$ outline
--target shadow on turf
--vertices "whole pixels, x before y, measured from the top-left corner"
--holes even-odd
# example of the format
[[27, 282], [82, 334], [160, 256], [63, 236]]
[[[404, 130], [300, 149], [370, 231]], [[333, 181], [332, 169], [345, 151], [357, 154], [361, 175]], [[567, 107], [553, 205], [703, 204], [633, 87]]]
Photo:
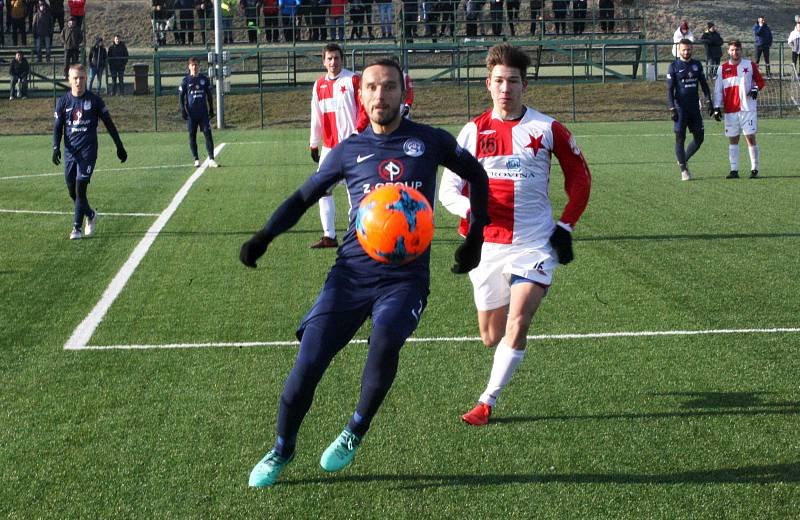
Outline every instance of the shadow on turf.
[[387, 474], [340, 476], [310, 479], [280, 481], [280, 485], [337, 484], [379, 482], [383, 481], [398, 485], [402, 489], [420, 489], [453, 486], [470, 486], [517, 484], [542, 484], [555, 483], [578, 484], [761, 484], [800, 482], [800, 462], [790, 463], [726, 468], [707, 470], [697, 470], [658, 474], [616, 473], [542, 473], [522, 474], [448, 475], [393, 475]]

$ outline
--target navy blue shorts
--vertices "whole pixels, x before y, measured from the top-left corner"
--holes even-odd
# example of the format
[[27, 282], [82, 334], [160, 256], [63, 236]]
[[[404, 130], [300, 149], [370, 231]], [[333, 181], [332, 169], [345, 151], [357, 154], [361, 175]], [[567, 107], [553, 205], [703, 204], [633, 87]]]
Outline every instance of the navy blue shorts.
[[699, 109], [695, 110], [686, 111], [679, 108], [678, 111], [679, 116], [678, 121], [675, 122], [674, 127], [674, 131], [677, 133], [685, 133], [687, 128], [693, 133], [704, 132], [704, 125], [702, 115]]
[[429, 292], [429, 284], [427, 279], [417, 278], [397, 280], [382, 278], [360, 276], [345, 268], [334, 266], [330, 272], [317, 300], [301, 322], [296, 332], [296, 337], [300, 340], [306, 327], [312, 320], [322, 317], [328, 323], [336, 323], [337, 328], [355, 331], [371, 316], [374, 326], [379, 325], [390, 329], [405, 340], [414, 332], [418, 325], [426, 305]]
[[195, 131], [199, 127], [200, 131], [204, 132], [210, 129], [210, 122], [208, 114], [202, 115], [193, 115], [190, 111], [187, 121], [187, 127], [190, 132]]
[[65, 156], [64, 161], [65, 177], [65, 181], [69, 184], [76, 181], [80, 181], [88, 183], [90, 180], [95, 168], [96, 159], [90, 159], [72, 156]]

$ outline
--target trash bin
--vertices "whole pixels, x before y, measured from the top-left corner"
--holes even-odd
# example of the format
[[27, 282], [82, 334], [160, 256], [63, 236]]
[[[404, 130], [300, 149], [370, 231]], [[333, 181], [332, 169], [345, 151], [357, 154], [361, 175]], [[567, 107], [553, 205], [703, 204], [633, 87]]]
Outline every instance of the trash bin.
[[134, 95], [147, 95], [149, 92], [148, 83], [149, 65], [146, 63], [136, 63], [133, 65], [134, 73]]

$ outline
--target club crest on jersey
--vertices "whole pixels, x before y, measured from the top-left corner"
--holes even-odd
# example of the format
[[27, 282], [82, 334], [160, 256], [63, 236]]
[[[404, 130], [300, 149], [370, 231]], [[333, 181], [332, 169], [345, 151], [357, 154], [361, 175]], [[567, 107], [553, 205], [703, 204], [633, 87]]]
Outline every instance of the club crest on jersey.
[[423, 155], [425, 151], [425, 144], [420, 140], [415, 138], [411, 138], [406, 140], [403, 146], [404, 153], [409, 156], [414, 157], [419, 157]]
[[530, 141], [524, 148], [532, 148], [535, 157], [537, 155], [539, 150], [542, 146], [543, 133], [537, 137], [532, 136], [534, 135], [529, 135]]
[[398, 181], [403, 177], [404, 171], [403, 163], [399, 160], [395, 159], [386, 159], [388, 160], [381, 161], [378, 166], [378, 172], [381, 178], [392, 183]]
[[86, 110], [90, 110], [92, 106], [91, 101], [88, 100], [84, 100], [83, 105], [83, 109]]

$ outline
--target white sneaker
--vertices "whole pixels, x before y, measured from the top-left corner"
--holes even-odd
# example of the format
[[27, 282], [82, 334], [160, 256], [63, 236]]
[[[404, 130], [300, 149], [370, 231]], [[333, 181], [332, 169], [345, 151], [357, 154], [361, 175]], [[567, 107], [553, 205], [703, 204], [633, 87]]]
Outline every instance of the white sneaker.
[[201, 163], [200, 162], [197, 158], [195, 161], [194, 159], [194, 165], [195, 167], [199, 167]]
[[94, 217], [87, 220], [85, 228], [85, 236], [88, 237], [93, 235], [95, 230], [96, 225], [99, 215], [99, 214], [95, 209]]
[[82, 236], [82, 232], [78, 229], [73, 228], [69, 236], [69, 240], [74, 240], [81, 239], [83, 235]]
[[691, 180], [691, 175], [689, 171], [687, 170], [682, 170], [681, 173], [681, 180], [683, 181], [687, 181]]
[[208, 166], [214, 168], [218, 168], [219, 166], [217, 162], [213, 159], [209, 159], [208, 162]]

